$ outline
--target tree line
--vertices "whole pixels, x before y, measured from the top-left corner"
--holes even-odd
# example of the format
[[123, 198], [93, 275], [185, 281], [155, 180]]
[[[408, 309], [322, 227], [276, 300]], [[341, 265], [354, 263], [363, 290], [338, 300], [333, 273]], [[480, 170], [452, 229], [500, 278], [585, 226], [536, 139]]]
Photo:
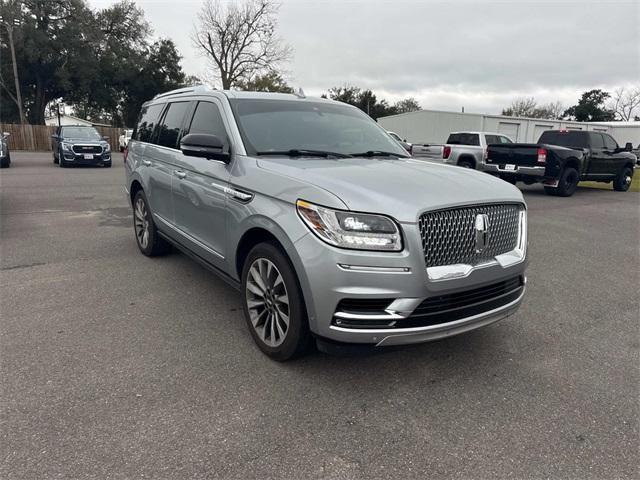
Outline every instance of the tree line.
[[573, 120], [587, 122], [612, 121], [617, 120], [621, 121], [640, 120], [640, 87], [632, 88], [621, 87], [611, 93], [598, 89], [589, 90], [582, 94], [576, 105], [566, 108], [558, 101], [552, 103], [540, 104], [533, 97], [521, 98], [516, 98], [509, 107], [502, 110], [502, 115], [517, 117], [523, 117], [560, 120]]

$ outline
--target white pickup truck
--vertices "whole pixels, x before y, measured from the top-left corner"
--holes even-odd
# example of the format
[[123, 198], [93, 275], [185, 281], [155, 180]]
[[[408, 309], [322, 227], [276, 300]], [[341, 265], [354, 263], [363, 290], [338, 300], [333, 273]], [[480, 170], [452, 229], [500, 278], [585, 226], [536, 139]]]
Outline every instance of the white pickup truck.
[[488, 132], [451, 132], [442, 150], [442, 158], [444, 163], [480, 170], [484, 170], [487, 150], [487, 145], [492, 144], [508, 144], [513, 143], [512, 139], [500, 133]]

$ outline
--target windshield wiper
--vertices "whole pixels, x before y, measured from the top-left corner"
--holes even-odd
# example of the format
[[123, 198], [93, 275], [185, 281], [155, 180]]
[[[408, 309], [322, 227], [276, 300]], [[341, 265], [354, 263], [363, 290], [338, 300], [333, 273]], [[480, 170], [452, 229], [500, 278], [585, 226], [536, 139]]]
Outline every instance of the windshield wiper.
[[256, 152], [257, 155], [262, 156], [272, 155], [273, 156], [279, 156], [281, 155], [293, 157], [309, 156], [312, 157], [322, 157], [326, 158], [330, 157], [343, 158], [348, 158], [352, 155], [335, 152], [320, 150], [298, 149], [289, 149], [291, 150], [275, 151], [260, 151]]
[[394, 152], [381, 151], [377, 150], [369, 150], [369, 151], [357, 153], [351, 153], [350, 155], [353, 157], [375, 157], [379, 156], [383, 157], [394, 156], [400, 158], [411, 158]]

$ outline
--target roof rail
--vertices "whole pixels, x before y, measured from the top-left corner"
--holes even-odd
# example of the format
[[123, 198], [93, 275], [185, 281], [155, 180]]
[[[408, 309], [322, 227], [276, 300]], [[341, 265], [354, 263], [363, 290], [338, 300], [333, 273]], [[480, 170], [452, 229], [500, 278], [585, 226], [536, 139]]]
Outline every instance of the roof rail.
[[153, 99], [157, 99], [169, 96], [190, 93], [198, 93], [202, 92], [213, 91], [206, 85], [201, 84], [201, 85], [192, 86], [183, 88], [177, 89], [163, 93], [157, 94]]

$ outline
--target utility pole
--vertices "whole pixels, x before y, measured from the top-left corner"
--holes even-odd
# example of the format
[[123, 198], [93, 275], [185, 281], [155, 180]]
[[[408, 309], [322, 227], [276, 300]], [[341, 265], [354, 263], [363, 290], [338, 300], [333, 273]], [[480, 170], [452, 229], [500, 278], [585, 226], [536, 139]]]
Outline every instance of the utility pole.
[[0, 17], [0, 22], [4, 25], [8, 35], [9, 45], [11, 53], [13, 71], [16, 93], [16, 102], [18, 107], [20, 120], [22, 124], [26, 123], [23, 110], [23, 106], [18, 72], [13, 35], [13, 27], [19, 25], [19, 19], [13, 19], [13, 21]]

